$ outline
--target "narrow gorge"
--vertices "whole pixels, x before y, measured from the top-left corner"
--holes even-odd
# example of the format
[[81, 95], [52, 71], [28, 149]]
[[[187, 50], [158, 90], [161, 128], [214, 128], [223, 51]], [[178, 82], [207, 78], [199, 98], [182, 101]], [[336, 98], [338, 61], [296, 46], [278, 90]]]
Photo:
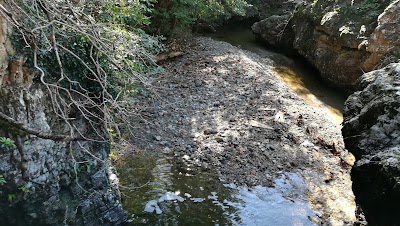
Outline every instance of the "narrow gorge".
[[180, 1], [136, 2], [92, 1], [0, 0], [0, 125], [0, 225], [329, 225], [400, 225], [396, 218], [400, 201], [400, 148], [400, 0], [317, 1], [285, 0]]

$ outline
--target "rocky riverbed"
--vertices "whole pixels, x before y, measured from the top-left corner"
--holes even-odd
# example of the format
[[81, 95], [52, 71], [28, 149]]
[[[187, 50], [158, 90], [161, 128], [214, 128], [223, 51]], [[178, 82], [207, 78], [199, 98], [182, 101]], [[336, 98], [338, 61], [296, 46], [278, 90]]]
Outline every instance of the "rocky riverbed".
[[180, 171], [185, 172], [186, 165], [196, 165], [198, 170], [214, 171], [225, 182], [239, 185], [273, 187], [275, 180], [287, 173], [295, 173], [305, 181], [307, 202], [316, 213], [316, 217], [310, 217], [311, 222], [327, 225], [352, 225], [356, 220], [356, 208], [351, 188], [350, 169], [354, 159], [344, 148], [339, 124], [322, 109], [310, 105], [300, 98], [281, 81], [274, 73], [275, 62], [269, 57], [242, 50], [227, 43], [215, 41], [210, 38], [191, 38], [184, 41], [185, 45], [180, 47], [185, 50], [186, 55], [162, 63], [163, 71], [149, 77], [150, 93], [139, 97], [136, 101], [142, 110], [140, 117], [135, 118], [139, 131], [134, 141], [135, 145], [132, 149], [132, 154], [137, 155], [141, 152], [161, 152], [165, 150], [172, 150], [177, 159]]

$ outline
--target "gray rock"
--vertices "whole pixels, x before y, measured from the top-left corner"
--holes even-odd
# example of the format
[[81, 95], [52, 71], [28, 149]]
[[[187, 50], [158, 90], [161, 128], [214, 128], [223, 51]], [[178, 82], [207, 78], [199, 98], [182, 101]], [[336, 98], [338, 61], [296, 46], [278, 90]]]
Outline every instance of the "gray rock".
[[212, 128], [208, 128], [206, 129], [202, 132], [206, 135], [208, 135], [217, 134], [218, 132], [216, 129]]
[[389, 65], [383, 69], [370, 72], [364, 75], [359, 79], [358, 84], [361, 91], [356, 92], [348, 98], [345, 104], [344, 115], [344, 125], [342, 130], [346, 146], [356, 157], [357, 161], [352, 170], [353, 189], [355, 193], [357, 201], [363, 209], [366, 215], [367, 220], [373, 225], [397, 225], [398, 221], [397, 214], [400, 201], [400, 113], [400, 63], [395, 63]]
[[285, 15], [273, 15], [267, 18], [253, 24], [252, 29], [253, 33], [260, 37], [264, 41], [268, 44], [276, 48], [285, 47], [283, 48], [289, 49], [293, 48], [293, 35], [287, 34], [285, 33], [291, 31], [291, 29], [285, 29], [288, 25], [290, 28], [289, 21], [292, 15], [289, 14]]

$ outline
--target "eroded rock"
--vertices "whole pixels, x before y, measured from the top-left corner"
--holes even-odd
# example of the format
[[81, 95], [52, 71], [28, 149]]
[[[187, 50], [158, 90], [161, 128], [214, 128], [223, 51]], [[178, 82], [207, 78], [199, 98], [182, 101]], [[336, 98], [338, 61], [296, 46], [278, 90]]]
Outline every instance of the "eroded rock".
[[[0, 119], [0, 138], [10, 138], [0, 143], [0, 174], [2, 181], [0, 185], [0, 225], [119, 225], [125, 220], [127, 216], [121, 205], [117, 182], [114, 178], [113, 169], [109, 163], [106, 147], [94, 142], [81, 141], [67, 142], [42, 139], [24, 132]], [[0, 16], [0, 112], [11, 118], [18, 124], [28, 127], [33, 130], [51, 134], [69, 134], [69, 127], [52, 110], [52, 100], [49, 96], [48, 91], [43, 85], [33, 82], [34, 74], [29, 72], [23, 65], [26, 59], [16, 56], [12, 56], [13, 50], [9, 45], [10, 41], [7, 36], [10, 31], [5, 19]], [[73, 123], [83, 131], [87, 131], [87, 123], [78, 117]], [[21, 149], [15, 146], [20, 144]]]
[[357, 202], [361, 205], [366, 215], [368, 221], [373, 225], [397, 225], [398, 221], [397, 216], [400, 199], [400, 166], [399, 162], [400, 156], [400, 63], [395, 63], [389, 65], [383, 69], [370, 72], [362, 76], [358, 83], [360, 90], [349, 97], [345, 104], [343, 134], [346, 146], [356, 157], [357, 161], [352, 170], [353, 189], [355, 193]]
[[333, 2], [329, 1], [317, 1], [298, 4], [295, 10], [284, 15], [278, 15], [283, 20], [277, 20], [277, 16], [273, 15], [253, 25], [253, 32], [272, 45], [296, 50], [318, 69], [324, 79], [334, 85], [348, 89], [353, 89], [357, 80], [362, 74], [392, 62], [396, 62], [400, 55], [400, 48], [399, 29], [400, 1], [346, 1], [342, 0]]

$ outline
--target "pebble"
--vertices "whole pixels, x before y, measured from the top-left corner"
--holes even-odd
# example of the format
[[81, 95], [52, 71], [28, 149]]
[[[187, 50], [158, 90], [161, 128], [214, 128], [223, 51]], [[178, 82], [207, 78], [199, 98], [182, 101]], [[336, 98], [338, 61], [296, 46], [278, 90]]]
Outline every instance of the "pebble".
[[204, 134], [207, 135], [217, 134], [219, 132], [215, 129], [211, 128], [208, 128], [204, 130]]

